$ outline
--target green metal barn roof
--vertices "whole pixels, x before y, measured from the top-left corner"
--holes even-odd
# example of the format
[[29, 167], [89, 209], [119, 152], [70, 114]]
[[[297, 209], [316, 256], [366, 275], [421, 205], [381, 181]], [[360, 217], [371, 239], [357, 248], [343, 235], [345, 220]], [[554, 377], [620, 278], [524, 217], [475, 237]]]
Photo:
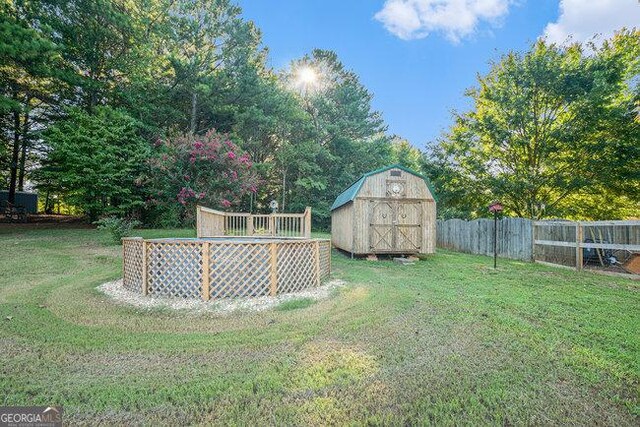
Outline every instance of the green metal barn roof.
[[399, 164], [394, 164], [383, 168], [368, 172], [363, 175], [355, 182], [340, 194], [335, 200], [331, 208], [332, 211], [354, 200], [367, 177], [396, 168], [412, 174], [421, 178], [424, 180], [435, 201], [437, 202], [437, 198], [433, 187], [428, 178], [410, 169]]

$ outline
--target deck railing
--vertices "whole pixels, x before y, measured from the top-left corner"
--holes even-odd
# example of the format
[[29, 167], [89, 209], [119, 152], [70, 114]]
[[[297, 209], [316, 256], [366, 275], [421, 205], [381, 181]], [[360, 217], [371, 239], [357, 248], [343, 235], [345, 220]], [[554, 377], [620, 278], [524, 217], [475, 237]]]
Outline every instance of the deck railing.
[[197, 237], [212, 237], [229, 235], [240, 236], [264, 236], [287, 237], [304, 237], [309, 238], [311, 233], [311, 208], [307, 207], [304, 212], [299, 214], [295, 213], [257, 214], [224, 212], [204, 207], [197, 206]]

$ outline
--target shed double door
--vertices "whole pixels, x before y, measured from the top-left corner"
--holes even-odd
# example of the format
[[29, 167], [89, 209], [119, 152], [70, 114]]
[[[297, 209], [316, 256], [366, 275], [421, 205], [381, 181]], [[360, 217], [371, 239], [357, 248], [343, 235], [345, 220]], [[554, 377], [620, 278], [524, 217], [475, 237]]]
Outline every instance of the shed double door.
[[420, 252], [422, 239], [422, 207], [420, 202], [393, 200], [372, 200], [369, 205], [369, 244], [371, 252]]

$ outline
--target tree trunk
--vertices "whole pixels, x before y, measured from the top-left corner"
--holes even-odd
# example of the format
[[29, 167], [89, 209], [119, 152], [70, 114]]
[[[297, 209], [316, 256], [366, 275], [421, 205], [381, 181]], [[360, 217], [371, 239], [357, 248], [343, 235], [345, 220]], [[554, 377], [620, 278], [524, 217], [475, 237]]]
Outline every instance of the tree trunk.
[[192, 94], [191, 109], [191, 115], [190, 132], [194, 135], [196, 131], [197, 113], [197, 94], [195, 90], [195, 88]]
[[16, 189], [18, 170], [18, 164], [20, 149], [20, 115], [19, 111], [13, 111], [14, 120], [14, 124], [13, 128], [14, 134], [14, 138], [11, 162], [10, 165], [10, 182], [8, 198], [8, 203], [15, 204]]
[[[26, 158], [28, 151], [28, 147], [29, 141], [28, 137], [29, 123], [29, 112], [30, 111], [26, 110], [23, 120], [22, 141], [22, 150], [19, 165], [18, 187], [18, 191], [24, 191], [25, 166], [26, 162]], [[27, 98], [27, 105], [31, 101]]]
[[96, 88], [97, 80], [95, 77], [99, 73], [90, 68], [89, 73], [89, 77], [90, 83], [88, 88], [87, 99], [87, 112], [92, 113], [97, 103], [97, 86]]
[[47, 190], [46, 195], [46, 197], [44, 203], [44, 210], [45, 214], [51, 214], [54, 208], [50, 207], [50, 190]]
[[282, 187], [282, 201], [281, 212], [284, 212], [285, 208], [285, 203], [286, 183], [286, 175], [287, 173], [286, 168], [283, 172]]

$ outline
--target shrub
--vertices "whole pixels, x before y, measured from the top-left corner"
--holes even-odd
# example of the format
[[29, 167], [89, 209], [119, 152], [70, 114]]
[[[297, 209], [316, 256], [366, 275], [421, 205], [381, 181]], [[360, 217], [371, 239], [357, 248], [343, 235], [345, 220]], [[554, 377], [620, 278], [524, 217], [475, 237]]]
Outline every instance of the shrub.
[[200, 204], [221, 209], [228, 209], [239, 204], [244, 196], [257, 191], [258, 179], [249, 155], [241, 149], [224, 134], [212, 130], [203, 135], [186, 134], [157, 141], [155, 155], [150, 161], [150, 168], [154, 173], [154, 182], [155, 190], [147, 202], [149, 206], [154, 206], [161, 210], [174, 214], [176, 206], [181, 211], [178, 215], [184, 225], [194, 221], [195, 205]]
[[51, 187], [57, 190], [68, 204], [80, 208], [93, 221], [105, 215], [126, 216], [144, 207], [145, 197], [142, 184], [148, 159], [151, 153], [149, 145], [141, 135], [143, 126], [136, 120], [120, 110], [102, 106], [89, 113], [78, 108], [68, 109], [68, 114], [48, 128], [43, 134], [44, 145], [52, 148], [37, 178], [44, 187]]
[[125, 237], [130, 236], [132, 231], [135, 227], [140, 225], [140, 221], [126, 219], [115, 217], [106, 217], [94, 223], [99, 227], [96, 227], [100, 230], [107, 230], [111, 235], [114, 243], [120, 243], [122, 238]]

